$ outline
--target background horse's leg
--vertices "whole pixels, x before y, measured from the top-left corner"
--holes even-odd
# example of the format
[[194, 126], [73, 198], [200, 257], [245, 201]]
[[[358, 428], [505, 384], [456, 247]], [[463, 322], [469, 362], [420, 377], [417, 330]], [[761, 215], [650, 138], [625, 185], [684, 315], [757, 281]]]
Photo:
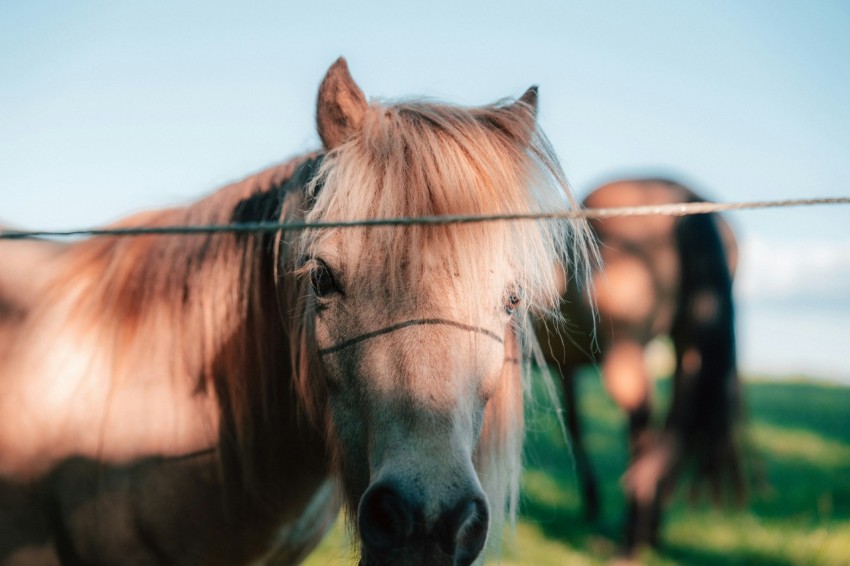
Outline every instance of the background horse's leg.
[[575, 368], [571, 367], [561, 371], [561, 377], [564, 394], [564, 401], [566, 412], [566, 423], [571, 443], [571, 449], [577, 473], [580, 478], [585, 517], [588, 521], [594, 521], [598, 518], [600, 505], [599, 498], [598, 483], [584, 444], [581, 428], [580, 416], [578, 412], [577, 386], [576, 381], [577, 376]]
[[624, 480], [627, 503], [624, 550], [629, 555], [639, 546], [646, 543], [652, 544], [656, 542], [660, 511], [659, 507], [658, 482], [665, 473], [667, 463], [664, 451], [658, 451], [650, 430], [651, 402], [649, 377], [644, 364], [644, 342], [631, 338], [622, 338], [613, 340], [602, 365], [603, 379], [609, 395], [628, 414], [629, 438], [629, 465]]

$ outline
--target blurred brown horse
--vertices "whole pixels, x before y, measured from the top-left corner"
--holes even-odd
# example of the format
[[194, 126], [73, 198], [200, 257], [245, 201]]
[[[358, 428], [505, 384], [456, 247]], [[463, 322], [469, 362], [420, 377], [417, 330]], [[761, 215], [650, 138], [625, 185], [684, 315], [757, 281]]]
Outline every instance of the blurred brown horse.
[[[717, 214], [679, 217], [654, 215], [593, 220], [591, 226], [597, 236], [604, 267], [592, 273], [593, 297], [570, 284], [561, 310], [567, 323], [563, 329], [541, 325], [539, 338], [548, 362], [560, 369], [576, 467], [582, 484], [586, 515], [595, 519], [599, 505], [598, 487], [581, 437], [575, 379], [577, 367], [590, 363], [599, 364], [607, 392], [628, 416], [630, 463], [623, 482], [628, 502], [624, 550], [629, 553], [642, 544], [656, 544], [662, 504], [678, 476], [689, 468], [697, 481], [707, 481], [716, 497], [728, 479], [739, 497], [743, 491], [734, 426], [739, 413], [740, 396], [736, 360], [732, 280], [737, 260], [737, 245], [729, 227]], [[620, 207], [702, 201], [700, 197], [684, 186], [665, 179], [615, 181], [595, 189], [583, 203], [590, 208]], [[651, 427], [652, 387], [644, 359], [644, 349], [653, 338], [668, 334], [676, 351], [672, 401], [662, 431]], [[598, 309], [598, 319], [594, 319], [593, 301]]]

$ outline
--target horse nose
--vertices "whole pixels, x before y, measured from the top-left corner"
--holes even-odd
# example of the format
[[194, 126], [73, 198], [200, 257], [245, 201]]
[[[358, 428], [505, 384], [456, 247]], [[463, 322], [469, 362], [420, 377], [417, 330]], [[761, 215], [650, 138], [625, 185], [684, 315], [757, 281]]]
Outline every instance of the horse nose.
[[361, 539], [368, 553], [382, 563], [387, 562], [415, 546], [436, 546], [449, 557], [453, 566], [468, 566], [478, 557], [486, 542], [489, 520], [488, 506], [482, 493], [474, 492], [463, 497], [447, 511], [441, 514], [432, 522], [426, 520], [423, 502], [415, 494], [405, 495], [403, 491], [389, 482], [371, 486], [362, 497], [358, 513], [358, 521]]
[[359, 505], [358, 520], [360, 535], [364, 543], [369, 549], [377, 554], [385, 554], [404, 546], [414, 533], [414, 527], [417, 521], [415, 515], [417, 506], [413, 504], [391, 485], [379, 485], [370, 487], [363, 496]]
[[454, 557], [454, 566], [467, 566], [475, 560], [483, 549], [487, 536], [489, 520], [489, 514], [486, 502], [482, 496], [474, 496], [463, 501], [439, 520], [434, 530], [438, 533], [440, 548], [448, 555]]

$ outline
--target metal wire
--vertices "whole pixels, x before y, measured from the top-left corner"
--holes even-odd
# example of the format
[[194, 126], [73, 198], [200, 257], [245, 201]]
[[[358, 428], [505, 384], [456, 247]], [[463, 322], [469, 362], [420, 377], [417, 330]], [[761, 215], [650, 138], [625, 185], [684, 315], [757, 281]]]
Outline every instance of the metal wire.
[[591, 219], [661, 215], [668, 216], [681, 216], [732, 211], [738, 210], [850, 204], [850, 197], [828, 197], [824, 198], [792, 199], [730, 203], [698, 202], [622, 207], [569, 210], [536, 213], [480, 215], [452, 215], [367, 219], [348, 221], [310, 223], [306, 222], [252, 222], [221, 225], [95, 228], [64, 230], [0, 230], [0, 240], [30, 239], [44, 237], [105, 236], [136, 236], [158, 234], [180, 234], [185, 235], [215, 233], [253, 233], [340, 228], [390, 226], [436, 225], [507, 221], [527, 221], [582, 218]]

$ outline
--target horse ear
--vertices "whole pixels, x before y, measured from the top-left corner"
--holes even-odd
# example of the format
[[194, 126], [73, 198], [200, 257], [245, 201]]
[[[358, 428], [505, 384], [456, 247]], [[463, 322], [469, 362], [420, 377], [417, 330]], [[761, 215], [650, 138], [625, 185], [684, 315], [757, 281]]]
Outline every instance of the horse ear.
[[511, 104], [506, 108], [515, 119], [515, 126], [511, 129], [515, 138], [525, 145], [530, 142], [536, 129], [536, 119], [538, 104], [538, 87], [535, 85], [527, 89], [525, 93], [515, 102]]
[[343, 143], [355, 133], [360, 127], [368, 104], [363, 93], [351, 77], [346, 60], [340, 57], [329, 69], [324, 78], [319, 89], [318, 95], [316, 116], [318, 132], [326, 150], [331, 150]]
[[536, 117], [538, 106], [538, 91], [539, 87], [537, 85], [533, 85], [526, 90], [526, 91], [518, 100], [517, 102], [527, 105], [532, 115]]

